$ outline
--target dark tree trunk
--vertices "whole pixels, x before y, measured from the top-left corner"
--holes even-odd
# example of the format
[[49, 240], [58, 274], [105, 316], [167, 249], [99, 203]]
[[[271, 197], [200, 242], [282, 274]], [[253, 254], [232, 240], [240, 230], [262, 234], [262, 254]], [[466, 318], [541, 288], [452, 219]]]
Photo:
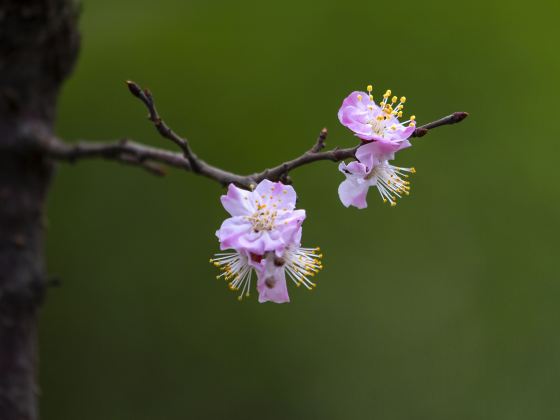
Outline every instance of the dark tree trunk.
[[38, 309], [43, 299], [47, 282], [43, 255], [44, 203], [53, 169], [33, 145], [33, 133], [39, 130], [46, 134], [53, 130], [57, 98], [61, 84], [72, 70], [79, 47], [76, 3], [71, 0], [0, 0], [0, 420], [29, 420], [38, 418], [37, 351], [37, 323]]

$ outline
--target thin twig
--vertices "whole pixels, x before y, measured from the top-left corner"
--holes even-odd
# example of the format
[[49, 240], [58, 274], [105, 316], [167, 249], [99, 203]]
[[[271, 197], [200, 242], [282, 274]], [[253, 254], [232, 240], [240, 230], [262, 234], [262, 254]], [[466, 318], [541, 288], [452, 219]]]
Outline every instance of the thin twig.
[[427, 134], [429, 130], [435, 128], [445, 125], [450, 125], [458, 123], [462, 121], [470, 115], [466, 112], [455, 112], [455, 113], [440, 119], [424, 125], [417, 128], [411, 137], [422, 137]]
[[[326, 128], [322, 130], [312, 148], [300, 156], [263, 171], [247, 175], [239, 175], [208, 164], [193, 153], [188, 141], [174, 132], [160, 117], [156, 109], [154, 100], [150, 92], [129, 80], [127, 84], [131, 93], [143, 102], [149, 113], [149, 118], [161, 136], [170, 140], [181, 149], [181, 154], [162, 149], [147, 146], [127, 140], [123, 140], [113, 143], [80, 142], [75, 144], [69, 144], [57, 138], [46, 138], [38, 136], [39, 147], [51, 158], [73, 162], [80, 159], [98, 157], [141, 167], [157, 175], [164, 175], [162, 164], [192, 172], [214, 180], [225, 186], [231, 183], [248, 188], [264, 179], [275, 181], [290, 182], [289, 173], [299, 167], [314, 162], [324, 160], [337, 162], [354, 157], [357, 149], [360, 145], [343, 149], [335, 148], [327, 151], [323, 151], [328, 133]], [[460, 122], [469, 115], [465, 112], [455, 112], [455, 113], [417, 128], [411, 137], [422, 137], [431, 129]]]
[[193, 152], [187, 139], [183, 138], [174, 132], [160, 117], [157, 111], [151, 92], [147, 89], [142, 89], [139, 85], [132, 81], [127, 81], [126, 83], [130, 92], [144, 103], [149, 113], [149, 118], [161, 136], [170, 140], [180, 147], [184, 155], [190, 163], [191, 169], [195, 174], [199, 172], [198, 158]]

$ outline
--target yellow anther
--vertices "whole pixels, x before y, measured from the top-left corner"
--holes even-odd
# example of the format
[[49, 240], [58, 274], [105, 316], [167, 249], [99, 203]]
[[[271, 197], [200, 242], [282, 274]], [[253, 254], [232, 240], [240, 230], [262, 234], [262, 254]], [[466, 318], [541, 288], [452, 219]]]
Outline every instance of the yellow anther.
[[400, 102], [404, 104], [406, 101], [406, 97], [402, 96], [400, 99]]
[[371, 84], [367, 86], [367, 90], [370, 94], [372, 92], [373, 88], [373, 87]]
[[357, 95], [358, 102], [359, 101], [363, 100], [362, 99], [362, 95]]
[[400, 119], [401, 118], [403, 114], [402, 110], [401, 112], [400, 110], [397, 115]]
[[398, 99], [397, 96], [393, 96], [391, 100], [392, 103], [396, 103]]
[[415, 115], [411, 115], [410, 118], [411, 121], [415, 121], [416, 117]]
[[410, 172], [414, 174], [416, 173], [416, 170], [413, 166], [411, 169], [410, 167]]
[[368, 108], [369, 110], [373, 110], [373, 106], [371, 105], [369, 105]]
[[392, 202], [391, 203], [391, 207], [397, 206], [395, 205], [398, 204], [394, 201]]
[[372, 103], [373, 101], [373, 95], [370, 94], [369, 97], [369, 99]]

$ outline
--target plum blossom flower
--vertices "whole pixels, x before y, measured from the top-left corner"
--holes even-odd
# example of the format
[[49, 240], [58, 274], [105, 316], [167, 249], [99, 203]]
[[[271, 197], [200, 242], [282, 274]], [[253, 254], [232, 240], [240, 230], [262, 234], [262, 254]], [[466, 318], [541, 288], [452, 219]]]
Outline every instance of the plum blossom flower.
[[408, 121], [400, 122], [406, 100], [404, 96], [399, 99], [395, 95], [390, 99], [392, 92], [388, 89], [383, 95], [383, 100], [376, 105], [372, 93], [373, 87], [369, 85], [366, 92], [360, 91], [353, 92], [345, 98], [338, 113], [339, 122], [354, 132], [356, 136], [365, 141], [377, 141], [379, 150], [383, 152], [384, 161], [394, 159], [394, 153], [411, 145], [408, 139], [413, 133], [415, 129], [415, 116], [411, 116]]
[[248, 253], [241, 251], [231, 251], [217, 254], [209, 261], [223, 272], [216, 279], [223, 279], [229, 283], [230, 290], [241, 292], [238, 297], [238, 301], [250, 296], [252, 278], [255, 271], [257, 278], [257, 288], [260, 303], [271, 301], [277, 303], [285, 303], [290, 301], [287, 288], [286, 275], [299, 287], [303, 285], [310, 291], [317, 285], [309, 278], [315, 276], [323, 267], [321, 261], [320, 247], [312, 248], [304, 248], [295, 242], [287, 247], [281, 257], [274, 252], [268, 252], [263, 256]]
[[375, 186], [378, 190], [382, 198], [385, 203], [389, 202], [391, 206], [395, 206], [397, 199], [410, 193], [410, 182], [402, 178], [408, 178], [408, 173], [415, 173], [415, 168], [405, 168], [393, 166], [385, 160], [376, 162], [370, 170], [367, 166], [360, 162], [352, 162], [347, 165], [343, 162], [340, 163], [339, 170], [346, 175], [346, 179], [340, 185], [338, 191], [341, 202], [347, 207], [352, 206], [362, 209], [367, 207], [367, 194], [370, 187]]
[[305, 210], [295, 210], [296, 196], [294, 189], [279, 182], [275, 183], [268, 180], [262, 180], [253, 191], [243, 190], [230, 183], [227, 194], [221, 197], [222, 204], [232, 217], [225, 220], [216, 234], [219, 238], [221, 249], [229, 249], [242, 250], [262, 256], [266, 251], [275, 251], [279, 253], [289, 244], [306, 217]]
[[321, 259], [322, 255], [317, 253], [319, 248], [301, 248], [302, 223], [305, 218], [305, 210], [295, 210], [296, 194], [293, 187], [264, 180], [252, 191], [245, 191], [230, 184], [227, 194], [220, 198], [224, 207], [232, 216], [224, 221], [221, 227], [216, 233], [219, 239], [221, 249], [230, 251], [216, 254], [210, 261], [223, 272], [216, 277], [227, 281], [231, 290], [240, 291], [238, 299], [250, 296], [251, 284], [254, 271], [257, 277], [256, 287], [259, 294], [259, 302], [285, 303], [290, 301], [286, 281], [286, 274], [298, 287], [302, 284], [309, 289], [314, 288], [315, 284], [309, 279], [322, 269]]
[[281, 257], [269, 252], [261, 262], [261, 267], [257, 271], [258, 278], [257, 287], [259, 294], [259, 302], [272, 301], [278, 303], [289, 302], [286, 281], [286, 273], [298, 288], [302, 285], [311, 291], [317, 285], [308, 277], [312, 277], [322, 269], [320, 248], [305, 248], [301, 247], [301, 229], [297, 235], [293, 243], [288, 246]]

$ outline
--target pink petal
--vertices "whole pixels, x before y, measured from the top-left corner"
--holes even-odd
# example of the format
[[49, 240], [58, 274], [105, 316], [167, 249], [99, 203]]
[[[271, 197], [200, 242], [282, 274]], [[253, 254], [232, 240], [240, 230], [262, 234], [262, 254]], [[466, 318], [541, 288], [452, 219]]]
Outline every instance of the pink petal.
[[237, 187], [233, 184], [230, 184], [226, 195], [221, 195], [221, 202], [225, 209], [233, 216], [251, 215], [255, 210], [254, 204], [252, 198], [252, 192]]
[[[265, 179], [259, 183], [259, 184], [255, 189], [254, 193], [261, 203], [266, 204], [271, 206], [271, 212], [273, 208], [281, 209], [294, 210], [296, 203], [297, 195], [293, 187], [284, 184], [280, 182], [272, 182]], [[276, 207], [272, 206], [276, 205]]]
[[216, 234], [220, 242], [220, 249], [239, 249], [240, 247], [239, 241], [246, 235], [252, 233], [252, 224], [244, 219], [242, 216], [236, 216], [225, 220]]
[[345, 207], [354, 206], [360, 209], [367, 208], [367, 203], [366, 199], [369, 186], [367, 182], [359, 183], [351, 179], [347, 179], [341, 183], [338, 189], [339, 197], [342, 203]]
[[283, 266], [276, 266], [274, 263], [275, 256], [272, 254], [268, 254], [264, 263], [264, 269], [257, 270], [257, 274], [258, 278], [257, 283], [257, 290], [259, 294], [258, 302], [263, 303], [269, 301], [276, 303], [285, 303], [290, 302], [287, 287], [284, 268]]

